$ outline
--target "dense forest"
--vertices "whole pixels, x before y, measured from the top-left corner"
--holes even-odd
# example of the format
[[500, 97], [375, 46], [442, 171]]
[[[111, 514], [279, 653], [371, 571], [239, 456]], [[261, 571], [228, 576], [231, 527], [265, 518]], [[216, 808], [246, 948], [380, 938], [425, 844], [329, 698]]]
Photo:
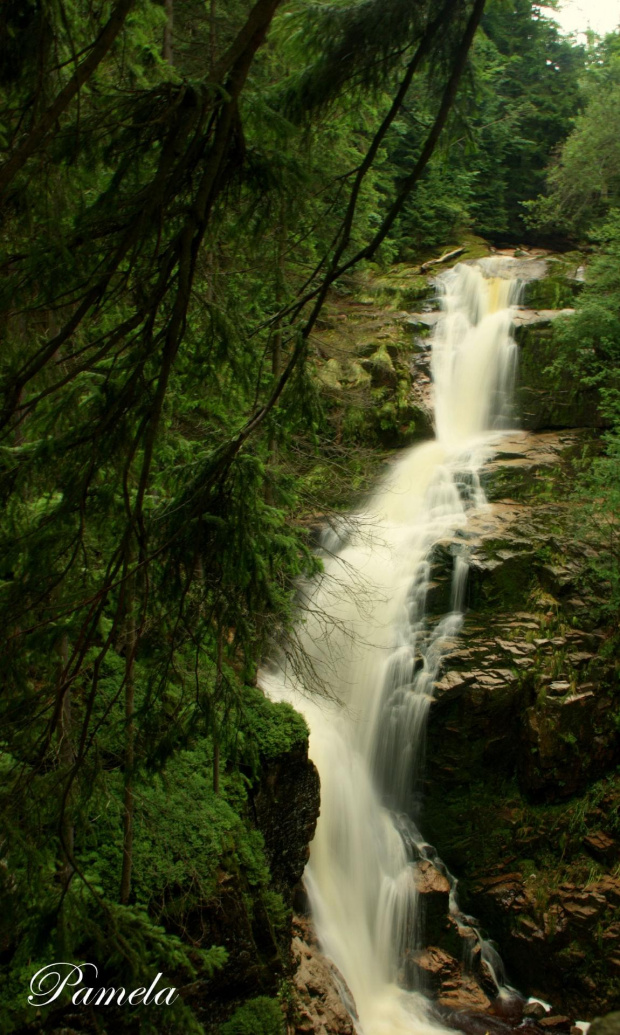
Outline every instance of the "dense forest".
[[[3, 1032], [219, 1032], [223, 1035], [275, 1035], [320, 1029], [303, 1017], [291, 975], [291, 915], [305, 910], [300, 882], [319, 809], [318, 777], [308, 758], [308, 726], [288, 702], [274, 703], [260, 688], [259, 668], [283, 658], [317, 698], [330, 696], [304, 645], [304, 586], [322, 575], [317, 529], [338, 523], [369, 491], [395, 450], [429, 437], [429, 424], [411, 392], [412, 367], [384, 340], [363, 355], [330, 348], [355, 313], [427, 311], [432, 274], [462, 260], [500, 253], [553, 256], [561, 276], [540, 281], [536, 310], [574, 309], [545, 329], [545, 359], [534, 363], [549, 392], [585, 393], [597, 412], [566, 470], [535, 482], [546, 500], [562, 499], [562, 526], [580, 558], [577, 585], [589, 612], [583, 627], [600, 637], [613, 730], [601, 764], [559, 797], [521, 781], [519, 787], [549, 843], [594, 807], [613, 816], [610, 839], [620, 832], [615, 776], [620, 757], [617, 675], [620, 578], [620, 33], [577, 43], [528, 0], [6, 0], [0, 7], [1, 418], [0, 423], [1, 808], [0, 1027]], [[98, 986], [148, 987], [157, 973], [180, 993], [168, 1006], [72, 1006], [68, 992], [43, 1009], [31, 998], [33, 974], [57, 961], [97, 963]], [[620, 1005], [620, 921], [598, 933], [617, 969], [589, 974], [576, 1010], [591, 1017]], [[457, 874], [467, 863], [437, 822], [431, 834]], [[462, 776], [455, 799], [463, 815], [487, 809]], [[564, 295], [569, 264], [587, 271]], [[501, 922], [483, 919], [502, 951]], [[535, 563], [558, 565], [559, 531], [552, 552]], [[541, 609], [560, 618], [549, 587]], [[556, 809], [550, 833], [536, 809]], [[588, 968], [564, 947], [563, 966]], [[544, 972], [522, 992], [546, 991]], [[540, 428], [573, 427], [569, 420], [541, 422]], [[606, 872], [620, 865], [612, 847]]]

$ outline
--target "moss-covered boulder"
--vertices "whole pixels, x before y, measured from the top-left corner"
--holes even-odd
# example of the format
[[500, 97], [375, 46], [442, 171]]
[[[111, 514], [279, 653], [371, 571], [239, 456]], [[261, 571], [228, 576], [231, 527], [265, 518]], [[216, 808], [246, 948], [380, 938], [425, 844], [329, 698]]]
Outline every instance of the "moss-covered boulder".
[[518, 325], [515, 332], [519, 353], [515, 405], [522, 427], [531, 430], [562, 428], [600, 428], [605, 424], [598, 408], [598, 392], [577, 382], [569, 372], [557, 368], [558, 355], [555, 343], [552, 322], [557, 314], [547, 313]]
[[620, 1035], [620, 1012], [616, 1011], [609, 1014], [603, 1017], [596, 1017], [591, 1024], [588, 1035]]
[[559, 310], [572, 307], [576, 298], [583, 288], [584, 282], [573, 277], [568, 277], [564, 275], [554, 275], [552, 270], [551, 275], [528, 281], [524, 286], [521, 303], [529, 309]]

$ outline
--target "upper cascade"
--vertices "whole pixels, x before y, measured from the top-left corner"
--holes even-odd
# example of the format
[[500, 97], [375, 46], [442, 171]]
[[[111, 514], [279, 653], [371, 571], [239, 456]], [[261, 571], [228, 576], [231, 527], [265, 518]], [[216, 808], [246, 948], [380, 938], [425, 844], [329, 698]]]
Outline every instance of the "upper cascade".
[[488, 259], [475, 266], [461, 264], [438, 279], [442, 315], [436, 327], [432, 348], [432, 376], [434, 388], [434, 404], [437, 440], [449, 449], [465, 448], [484, 432], [506, 427], [510, 421], [516, 359], [516, 349], [511, 333], [513, 306], [517, 303], [520, 289], [519, 281], [501, 276], [502, 260]]

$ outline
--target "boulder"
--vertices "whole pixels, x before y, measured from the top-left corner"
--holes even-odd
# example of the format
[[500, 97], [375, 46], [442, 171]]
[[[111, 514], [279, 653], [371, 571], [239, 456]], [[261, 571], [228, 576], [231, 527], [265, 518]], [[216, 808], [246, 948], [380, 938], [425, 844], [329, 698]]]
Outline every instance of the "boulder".
[[[295, 922], [292, 946], [293, 967], [292, 988], [294, 1000], [294, 1019], [293, 1030], [301, 1035], [354, 1035], [355, 1029], [351, 1014], [355, 1009], [353, 1001], [342, 977], [332, 963], [320, 953], [311, 929], [308, 924], [298, 918]], [[343, 1001], [343, 994], [347, 998], [348, 1010]]]
[[620, 1012], [613, 1012], [602, 1017], [598, 1017], [593, 1020], [589, 1029], [588, 1035], [620, 1035]]
[[598, 409], [598, 393], [596, 389], [585, 387], [565, 369], [561, 375], [547, 372], [557, 358], [552, 323], [558, 316], [569, 316], [569, 311], [554, 313], [538, 313], [534, 319], [522, 319], [515, 331], [515, 339], [519, 347], [519, 356], [515, 403], [521, 426], [529, 430], [538, 430], [556, 428], [602, 428], [606, 423]]

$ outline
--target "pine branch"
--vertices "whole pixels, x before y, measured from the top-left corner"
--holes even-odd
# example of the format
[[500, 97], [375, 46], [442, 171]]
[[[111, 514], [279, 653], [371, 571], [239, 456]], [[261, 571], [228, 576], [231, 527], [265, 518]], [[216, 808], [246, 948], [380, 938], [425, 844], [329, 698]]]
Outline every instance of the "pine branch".
[[134, 0], [118, 0], [110, 18], [93, 44], [87, 58], [79, 65], [74, 74], [8, 161], [0, 169], [0, 202], [8, 187], [20, 170], [43, 142], [58, 119], [68, 106], [81, 88], [88, 80], [105, 57], [119, 34], [132, 8]]
[[247, 440], [261, 424], [277, 403], [306, 349], [307, 341], [319, 315], [330, 287], [343, 274], [363, 260], [371, 259], [387, 236], [403, 206], [420, 179], [434, 151], [455, 99], [473, 39], [482, 17], [486, 0], [475, 0], [474, 6], [456, 54], [451, 74], [444, 90], [439, 110], [421, 153], [411, 174], [405, 179], [397, 196], [372, 240], [352, 257], [341, 265], [331, 265], [320, 286], [306, 294], [304, 298], [273, 318], [274, 323], [281, 320], [285, 315], [298, 312], [307, 302], [315, 299], [314, 307], [300, 333], [299, 338], [287, 365], [269, 399], [262, 408], [249, 419], [228, 448], [227, 457], [232, 459]]

